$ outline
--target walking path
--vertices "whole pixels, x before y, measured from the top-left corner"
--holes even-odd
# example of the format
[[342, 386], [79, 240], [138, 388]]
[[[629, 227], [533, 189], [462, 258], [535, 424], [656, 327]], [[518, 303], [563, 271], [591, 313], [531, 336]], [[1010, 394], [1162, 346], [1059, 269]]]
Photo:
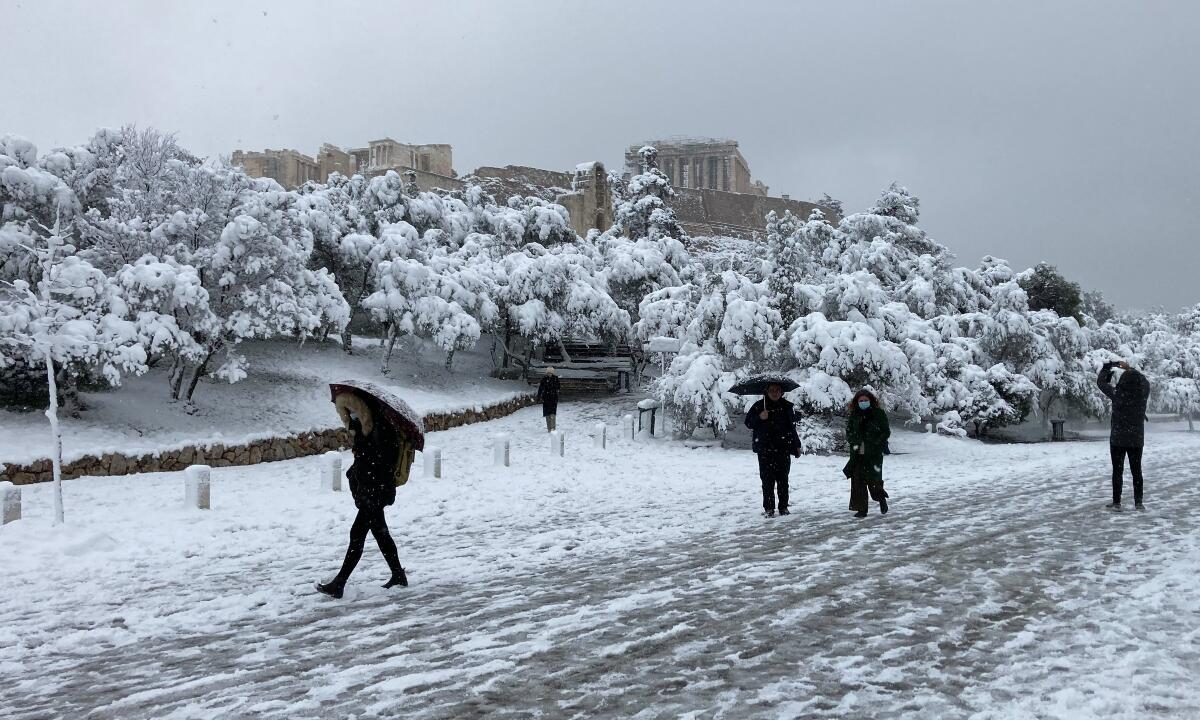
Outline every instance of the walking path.
[[[520, 435], [514, 456], [528, 458], [530, 480], [478, 479], [392, 518], [414, 585], [398, 593], [381, 592], [382, 564], [370, 545], [352, 592], [342, 603], [316, 597], [309, 582], [333, 571], [344, 540], [345, 516], [324, 522], [337, 535], [317, 552], [280, 552], [278, 546], [308, 543], [312, 528], [278, 529], [226, 549], [225, 561], [207, 559], [179, 589], [148, 560], [125, 568], [105, 563], [96, 575], [130, 574], [129, 615], [142, 603], [155, 606], [124, 638], [120, 607], [100, 604], [77, 612], [16, 651], [0, 650], [0, 705], [6, 717], [150, 717], [663, 718], [824, 717], [851, 718], [1200, 717], [1200, 585], [1195, 576], [1200, 549], [1198, 437], [1165, 437], [1148, 467], [1147, 513], [1102, 511], [1107, 475], [1097, 445], [986, 449], [975, 443], [955, 446], [997, 462], [956, 479], [928, 474], [910, 454], [889, 462], [894, 512], [856, 522], [845, 509], [845, 486], [827, 481], [838, 459], [796, 463], [793, 472], [793, 516], [768, 520], [755, 516], [757, 484], [749, 454], [665, 446], [610, 448], [617, 471], [598, 482], [581, 469], [598, 463], [597, 449], [558, 465], [538, 453], [544, 435]], [[0, 627], [44, 626], [45, 605], [0, 611]], [[574, 414], [586, 425], [623, 412], [615, 403], [596, 402]], [[454, 503], [501, 502], [488, 492], [512, 494], [512, 506], [457, 512]], [[491, 428], [519, 431], [541, 419], [530, 409]], [[742, 466], [744, 476], [735, 487], [697, 476]], [[436, 440], [464, 447], [481, 432], [464, 427]], [[690, 476], [644, 485], [654, 472]], [[1096, 455], [1086, 470], [1068, 456]], [[101, 647], [65, 640], [82, 632]], [[96, 599], [116, 596], [101, 581]]]

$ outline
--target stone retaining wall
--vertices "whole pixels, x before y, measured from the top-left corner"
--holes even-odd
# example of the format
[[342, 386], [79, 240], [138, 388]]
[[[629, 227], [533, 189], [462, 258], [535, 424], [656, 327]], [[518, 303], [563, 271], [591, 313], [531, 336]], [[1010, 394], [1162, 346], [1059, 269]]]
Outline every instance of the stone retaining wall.
[[[285, 460], [348, 448], [351, 438], [344, 428], [332, 428], [280, 437], [267, 438], [238, 445], [227, 445], [219, 443], [190, 445], [162, 450], [156, 453], [137, 455], [108, 453], [98, 456], [84, 456], [63, 466], [63, 479], [70, 479], [85, 476], [104, 476], [156, 472], [181, 471], [193, 463], [221, 467]], [[498, 419], [537, 402], [533, 395], [525, 395], [478, 410], [465, 410], [425, 415], [423, 421], [427, 432], [436, 432], [459, 426]], [[48, 457], [25, 465], [4, 465], [0, 471], [0, 481], [10, 481], [17, 485], [52, 481], [52, 464]]]

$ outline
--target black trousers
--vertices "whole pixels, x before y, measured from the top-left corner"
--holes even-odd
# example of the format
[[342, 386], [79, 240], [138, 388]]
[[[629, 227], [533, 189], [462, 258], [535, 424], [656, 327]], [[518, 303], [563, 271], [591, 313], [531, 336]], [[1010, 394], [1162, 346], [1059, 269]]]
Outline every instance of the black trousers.
[[791, 457], [787, 452], [771, 451], [758, 452], [759, 471], [762, 488], [764, 510], [769, 511], [776, 510], [776, 491], [778, 494], [778, 507], [780, 511], [788, 509], [789, 493], [789, 477]]
[[395, 573], [401, 569], [397, 547], [388, 529], [383, 508], [368, 510], [360, 509], [351, 527], [349, 545], [342, 567], [337, 576], [337, 580], [343, 583], [349, 578], [362, 556], [368, 531], [373, 535], [390, 569]]
[[882, 482], [874, 483], [869, 483], [863, 479], [860, 472], [856, 469], [851, 475], [851, 489], [849, 509], [858, 512], [866, 512], [868, 508], [868, 494], [871, 500], [881, 502], [889, 497], [888, 493], [884, 490]]
[[1121, 503], [1125, 457], [1128, 456], [1134, 493], [1135, 503], [1141, 503], [1143, 499], [1143, 480], [1141, 463], [1143, 447], [1130, 447], [1110, 446], [1110, 450], [1112, 462], [1112, 478], [1113, 502], [1117, 504]]

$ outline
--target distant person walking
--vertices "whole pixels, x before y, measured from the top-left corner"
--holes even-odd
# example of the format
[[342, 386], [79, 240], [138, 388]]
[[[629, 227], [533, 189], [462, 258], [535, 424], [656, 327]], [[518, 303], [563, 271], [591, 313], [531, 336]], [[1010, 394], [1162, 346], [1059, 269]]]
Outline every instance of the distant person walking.
[[536, 398], [542, 402], [543, 415], [548, 433], [556, 429], [556, 415], [559, 396], [560, 382], [554, 367], [547, 367], [538, 387]]
[[881, 514], [888, 513], [888, 494], [883, 486], [882, 466], [890, 435], [889, 421], [876, 396], [864, 388], [856, 393], [849, 406], [846, 433], [850, 458], [843, 471], [851, 482], [849, 509], [856, 512], [855, 517], [862, 518], [868, 516], [868, 496], [878, 502]]
[[1144, 427], [1150, 384], [1144, 375], [1123, 361], [1104, 362], [1097, 378], [1098, 387], [1112, 402], [1110, 440], [1110, 452], [1112, 464], [1112, 501], [1107, 507], [1115, 511], [1121, 510], [1124, 463], [1128, 456], [1132, 480], [1136, 510], [1143, 510], [1143, 490], [1142, 459], [1144, 444]]
[[789, 515], [789, 477], [791, 456], [799, 457], [801, 446], [795, 425], [796, 419], [794, 406], [784, 398], [781, 386], [777, 384], [769, 384], [763, 398], [755, 402], [750, 408], [745, 419], [745, 425], [753, 431], [752, 449], [757, 455], [763, 498], [764, 516], [774, 518], [777, 506], [779, 515]]
[[350, 530], [350, 541], [342, 567], [334, 580], [316, 585], [319, 592], [341, 599], [347, 581], [362, 556], [367, 532], [372, 534], [392, 573], [391, 578], [383, 587], [407, 586], [407, 577], [398, 557], [398, 550], [387, 526], [384, 509], [395, 502], [397, 465], [400, 460], [400, 442], [395, 432], [384, 418], [378, 416], [369, 402], [358, 395], [346, 393], [337, 396], [335, 404], [344, 424], [353, 434], [353, 463], [347, 472], [349, 487], [358, 511]]

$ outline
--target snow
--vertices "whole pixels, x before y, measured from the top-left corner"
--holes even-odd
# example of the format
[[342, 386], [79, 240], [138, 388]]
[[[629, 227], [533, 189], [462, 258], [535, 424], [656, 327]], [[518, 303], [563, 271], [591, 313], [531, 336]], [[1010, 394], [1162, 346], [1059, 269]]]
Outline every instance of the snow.
[[682, 340], [677, 338], [660, 336], [651, 337], [643, 346], [646, 353], [678, 353], [682, 346]]
[[[86, 479], [65, 482], [70, 523], [51, 527], [48, 485], [25, 487], [25, 518], [3, 528], [5, 581], [16, 590], [0, 608], [0, 703], [12, 718], [93, 714], [124, 717], [343, 716], [362, 713], [426, 718], [508, 713], [515, 716], [1041, 718], [1191, 716], [1200, 711], [1200, 692], [1191, 680], [1200, 666], [1199, 518], [1175, 511], [1200, 501], [1196, 455], [1200, 436], [1154, 425], [1148, 440], [1147, 513], [1106, 514], [1107, 449], [1103, 443], [992, 445], [897, 431], [885, 470], [894, 510], [856, 522], [848, 515], [841, 457], [806, 457], [792, 464], [792, 517], [760, 519], [757, 470], [750, 453], [611, 437], [608, 450], [570, 443], [565, 458], [549, 457], [539, 410], [532, 408], [496, 422], [429, 434], [429, 445], [445, 449], [445, 479], [413, 478], [387, 513], [412, 585], [397, 593], [379, 588], [387, 572], [372, 544], [340, 603], [314, 593], [311, 582], [331, 576], [340, 561], [353, 508], [347, 493], [319, 492], [321, 457], [212, 471], [212, 511], [184, 510], [182, 473]], [[600, 420], [612, 425], [634, 400], [563, 402], [558, 422], [576, 438]], [[496, 432], [512, 434], [513, 467], [495, 467], [487, 450]]]
[[[220, 381], [204, 382], [196, 392], [197, 411], [189, 414], [182, 403], [170, 403], [164, 367], [143, 376], [126, 379], [118, 391], [110, 393], [82, 393], [89, 407], [80, 418], [60, 417], [64, 438], [64, 462], [117, 450], [129, 454], [152, 453], [189, 444], [238, 444], [269, 437], [341, 426], [330, 400], [328, 384], [342, 377], [371, 380], [389, 389], [421, 414], [481, 408], [530, 393], [527, 384], [490, 378], [491, 360], [482, 349], [464, 354], [453, 372], [442, 369], [442, 353], [413, 337], [400, 342], [390, 378], [380, 376], [378, 340], [356, 340], [355, 355], [347, 357], [336, 343], [307, 342], [302, 348], [295, 342], [250, 342], [243, 346], [254, 368], [249, 378], [232, 385]], [[49, 456], [51, 447], [44, 415], [0, 410], [0, 463], [22, 464]]]

